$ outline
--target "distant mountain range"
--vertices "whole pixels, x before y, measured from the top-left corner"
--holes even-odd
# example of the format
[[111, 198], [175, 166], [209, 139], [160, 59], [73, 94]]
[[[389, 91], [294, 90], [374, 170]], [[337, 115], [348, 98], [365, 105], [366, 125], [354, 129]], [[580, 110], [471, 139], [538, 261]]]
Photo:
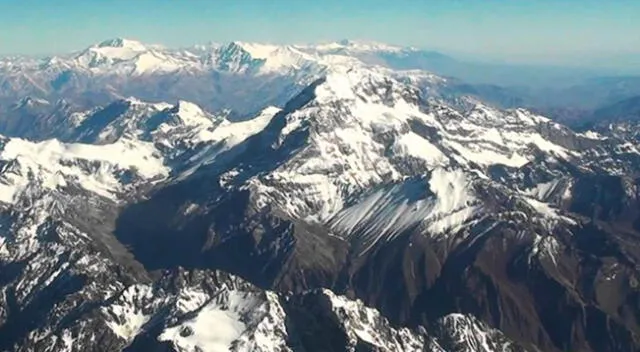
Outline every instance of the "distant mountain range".
[[[62, 99], [70, 100], [84, 108], [105, 104], [113, 100], [133, 96], [148, 101], [173, 101], [184, 99], [195, 102], [212, 111], [230, 110], [240, 118], [253, 115], [266, 105], [281, 106], [301, 89], [323, 74], [330, 67], [350, 65], [354, 62], [385, 68], [406, 79], [421, 82], [421, 86], [430, 88], [433, 94], [450, 96], [471, 95], [506, 108], [525, 107], [540, 109], [576, 108], [589, 110], [640, 94], [640, 77], [598, 78], [598, 73], [567, 69], [481, 64], [459, 61], [440, 53], [376, 43], [346, 41], [315, 45], [272, 45], [238, 42], [202, 45], [181, 49], [172, 49], [125, 39], [111, 39], [71, 54], [39, 59], [22, 57], [0, 58], [0, 101], [5, 107], [27, 96], [52, 102]], [[251, 100], [243, 99], [245, 93], [252, 96]], [[434, 74], [443, 77], [433, 81]]]

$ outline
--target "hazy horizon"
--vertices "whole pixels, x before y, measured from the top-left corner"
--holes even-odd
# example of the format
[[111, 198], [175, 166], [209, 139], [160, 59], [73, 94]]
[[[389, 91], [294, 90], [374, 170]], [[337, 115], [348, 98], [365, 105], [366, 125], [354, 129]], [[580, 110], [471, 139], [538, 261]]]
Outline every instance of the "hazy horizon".
[[116, 0], [103, 3], [63, 0], [54, 3], [40, 0], [9, 1], [0, 2], [0, 20], [5, 31], [0, 32], [0, 55], [48, 55], [65, 53], [81, 49], [109, 38], [120, 37], [173, 47], [182, 47], [210, 42], [244, 41], [285, 44], [328, 42], [345, 39], [374, 41], [435, 51], [466, 61], [535, 65], [545, 65], [616, 69], [635, 72], [640, 71], [640, 26], [634, 17], [640, 10], [640, 2], [621, 0], [615, 2], [562, 0], [557, 1], [535, 0], [513, 2], [460, 0], [456, 1], [439, 1], [397, 0], [392, 4], [379, 0], [327, 0], [315, 3], [305, 3], [288, 0], [279, 0], [267, 3], [251, 0], [217, 3], [195, 0], [185, 3], [157, 0], [139, 0], [135, 2]]

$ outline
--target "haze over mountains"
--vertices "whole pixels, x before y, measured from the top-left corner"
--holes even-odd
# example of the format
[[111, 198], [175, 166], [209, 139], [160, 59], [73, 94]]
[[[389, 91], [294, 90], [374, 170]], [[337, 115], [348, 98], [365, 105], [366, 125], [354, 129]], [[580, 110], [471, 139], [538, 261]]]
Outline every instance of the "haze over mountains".
[[[598, 78], [567, 86], [563, 81], [545, 91], [533, 86], [522, 88], [477, 83], [468, 77], [452, 77], [442, 68], [449, 58], [411, 48], [347, 41], [322, 45], [282, 46], [237, 42], [171, 49], [116, 38], [72, 54], [44, 59], [4, 58], [0, 62], [0, 350], [19, 351], [637, 351], [640, 347], [640, 177], [639, 121], [634, 96], [640, 94], [637, 77]], [[565, 125], [568, 115], [547, 117], [544, 113], [575, 109], [581, 129]], [[464, 63], [454, 62], [451, 71], [464, 72]]]
[[[568, 108], [588, 112], [605, 105], [640, 95], [640, 78], [632, 76], [608, 76], [606, 71], [580, 69], [489, 64], [460, 61], [439, 53], [414, 48], [345, 40], [333, 43], [314, 45], [270, 45], [238, 42], [202, 45], [181, 49], [173, 49], [144, 44], [134, 40], [118, 38], [105, 41], [75, 53], [42, 59], [20, 58], [0, 58], [2, 77], [0, 97], [6, 104], [29, 95], [54, 102], [62, 97], [71, 98], [85, 108], [106, 103], [113, 99], [132, 96], [151, 101], [172, 101], [182, 99], [193, 101], [212, 111], [228, 109], [247, 115], [257, 112], [262, 105], [275, 103], [282, 104], [305, 83], [304, 76], [318, 75], [326, 69], [327, 65], [346, 64], [355, 59], [368, 64], [377, 65], [410, 75], [411, 71], [432, 72], [448, 79], [446, 95], [474, 95], [502, 107], [528, 107], [554, 113]], [[239, 104], [236, 90], [254, 90], [256, 102]], [[266, 86], [278, 87], [272, 91], [286, 94], [280, 97], [268, 92]]]

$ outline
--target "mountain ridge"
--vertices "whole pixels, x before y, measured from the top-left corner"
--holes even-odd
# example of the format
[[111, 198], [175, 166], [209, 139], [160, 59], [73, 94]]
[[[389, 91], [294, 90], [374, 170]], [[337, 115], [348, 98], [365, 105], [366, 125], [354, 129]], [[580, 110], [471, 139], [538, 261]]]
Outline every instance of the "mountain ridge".
[[[117, 38], [98, 43], [76, 52], [44, 58], [0, 58], [0, 106], [12, 104], [26, 96], [53, 101], [66, 99], [85, 109], [106, 104], [115, 99], [133, 96], [152, 102], [174, 101], [178, 99], [193, 101], [215, 113], [231, 109], [241, 119], [250, 117], [266, 105], [282, 106], [308, 84], [321, 77], [329, 67], [365, 66], [383, 68], [420, 86], [424, 92], [437, 97], [451, 99], [470, 95], [504, 108], [529, 107], [561, 119], [570, 117], [565, 110], [587, 111], [610, 102], [612, 97], [626, 98], [640, 93], [632, 77], [620, 77], [612, 79], [597, 79], [607, 73], [571, 72], [567, 69], [551, 71], [546, 75], [544, 68], [505, 68], [499, 65], [482, 65], [457, 60], [444, 55], [417, 48], [362, 41], [344, 41], [314, 44], [282, 45], [236, 41], [176, 48], [141, 43], [134, 40]], [[539, 77], [547, 82], [538, 86], [533, 81]], [[497, 76], [492, 78], [478, 79], [478, 75]], [[521, 77], [519, 82], [507, 81]], [[117, 48], [109, 45], [122, 44]], [[626, 83], [628, 88], [619, 88]]]

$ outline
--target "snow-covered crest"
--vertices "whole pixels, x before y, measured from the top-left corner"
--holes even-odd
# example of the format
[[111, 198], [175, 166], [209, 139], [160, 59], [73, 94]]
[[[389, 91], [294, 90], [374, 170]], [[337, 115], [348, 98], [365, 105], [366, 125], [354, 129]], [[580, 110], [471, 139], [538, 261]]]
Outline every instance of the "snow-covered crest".
[[[308, 133], [307, 143], [290, 160], [268, 175], [261, 175], [252, 181], [256, 193], [277, 202], [281, 197], [276, 195], [280, 188], [294, 193], [282, 206], [284, 211], [294, 216], [308, 216], [325, 221], [340, 211], [346, 205], [348, 196], [362, 192], [373, 186], [414, 176], [431, 174], [435, 193], [441, 192], [441, 203], [435, 208], [440, 225], [433, 228], [436, 233], [454, 225], [448, 214], [457, 213], [459, 204], [466, 204], [469, 187], [466, 180], [478, 177], [488, 179], [486, 172], [491, 165], [501, 164], [513, 167], [521, 167], [534, 159], [536, 148], [551, 157], [570, 158], [578, 153], [555, 143], [540, 132], [540, 128], [550, 121], [521, 110], [502, 111], [479, 104], [467, 112], [460, 112], [446, 105], [429, 103], [423, 100], [415, 87], [400, 82], [378, 71], [360, 67], [330, 72], [322, 83], [315, 88], [313, 99], [298, 110], [290, 112], [285, 116], [286, 124], [280, 132], [280, 142], [297, 131]], [[443, 175], [439, 171], [448, 166], [452, 171]]]

